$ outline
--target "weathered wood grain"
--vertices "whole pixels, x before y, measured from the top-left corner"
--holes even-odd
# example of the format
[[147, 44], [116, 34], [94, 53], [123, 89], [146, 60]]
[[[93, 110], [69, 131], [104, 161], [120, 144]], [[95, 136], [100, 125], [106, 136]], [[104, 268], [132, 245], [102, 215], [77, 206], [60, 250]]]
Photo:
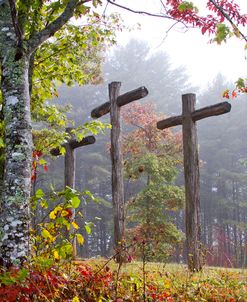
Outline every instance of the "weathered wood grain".
[[117, 262], [121, 262], [121, 243], [124, 237], [125, 227], [125, 218], [124, 195], [124, 190], [122, 164], [123, 160], [122, 151], [121, 130], [120, 117], [120, 107], [117, 103], [118, 98], [121, 85], [121, 82], [112, 82], [109, 86], [109, 95], [111, 106], [110, 114], [112, 127], [111, 132], [111, 149], [112, 171], [112, 200], [113, 204], [114, 226], [114, 244], [116, 249], [119, 253], [116, 258]]
[[[202, 119], [212, 116], [216, 116], [224, 114], [230, 112], [231, 108], [231, 104], [227, 102], [223, 102], [214, 105], [205, 107], [197, 110], [195, 110], [191, 113], [192, 119], [195, 122]], [[157, 128], [161, 130], [167, 128], [179, 125], [182, 125], [183, 118], [181, 114], [180, 116], [178, 116], [170, 117], [161, 121], [157, 122]]]
[[202, 268], [202, 258], [200, 238], [200, 192], [199, 169], [198, 146], [196, 126], [192, 118], [192, 114], [195, 110], [196, 94], [187, 94], [182, 96], [182, 105], [183, 127], [183, 143], [184, 165], [185, 190], [186, 202], [185, 216], [186, 232], [186, 238], [188, 258], [188, 268], [192, 271], [200, 271]]
[[212, 116], [215, 116], [227, 113], [231, 110], [231, 104], [224, 102], [214, 105], [205, 107], [195, 111], [196, 95], [194, 94], [186, 94], [182, 96], [182, 115], [171, 117], [158, 122], [156, 127], [161, 130], [178, 125], [182, 125], [183, 129], [183, 142], [184, 164], [185, 189], [186, 201], [186, 216], [185, 214], [187, 255], [188, 267], [190, 271], [200, 271], [202, 268], [202, 253], [200, 239], [200, 189], [199, 170], [198, 147], [196, 125], [196, 121]]
[[[118, 95], [117, 102], [116, 100], [118, 106], [121, 107], [132, 102], [147, 96], [148, 92], [147, 88], [146, 88], [143, 86], [136, 89], [119, 96]], [[111, 104], [110, 102], [105, 102], [105, 103], [92, 110], [91, 115], [92, 118], [98, 118], [110, 112]]]

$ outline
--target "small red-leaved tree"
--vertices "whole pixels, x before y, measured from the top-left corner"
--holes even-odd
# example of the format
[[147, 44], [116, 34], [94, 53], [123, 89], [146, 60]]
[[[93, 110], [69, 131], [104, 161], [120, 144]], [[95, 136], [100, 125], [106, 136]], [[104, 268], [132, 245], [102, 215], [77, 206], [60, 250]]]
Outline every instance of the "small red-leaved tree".
[[175, 185], [175, 181], [178, 169], [177, 168], [181, 163], [181, 138], [180, 134], [175, 135], [169, 130], [159, 132], [156, 128], [156, 123], [161, 117], [156, 114], [152, 104], [139, 105], [139, 103], [135, 103], [122, 112], [125, 123], [133, 129], [125, 137], [124, 142], [125, 168], [126, 177], [131, 181], [137, 181], [141, 188], [139, 192], [131, 198], [128, 204], [128, 209], [129, 235], [130, 239], [137, 243], [135, 251], [136, 256], [141, 256], [145, 251], [145, 258], [148, 260], [163, 260], [167, 254], [171, 253], [172, 245], [181, 239], [181, 234], [169, 217], [169, 212], [180, 209], [183, 205], [184, 195], [182, 189]]

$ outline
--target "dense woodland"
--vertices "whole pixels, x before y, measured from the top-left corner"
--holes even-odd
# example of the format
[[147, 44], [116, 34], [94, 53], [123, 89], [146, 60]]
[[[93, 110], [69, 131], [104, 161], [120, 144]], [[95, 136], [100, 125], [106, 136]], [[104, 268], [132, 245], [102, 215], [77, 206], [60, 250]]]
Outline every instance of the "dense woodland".
[[[219, 117], [215, 117], [198, 122], [198, 130], [201, 182], [202, 238], [205, 254], [205, 262], [210, 265], [236, 267], [243, 267], [247, 266], [246, 193], [246, 161], [247, 147], [244, 139], [246, 95], [232, 101], [232, 110], [229, 114]], [[181, 113], [181, 94], [192, 91], [197, 93], [197, 108], [223, 101], [222, 93], [229, 84], [225, 81], [223, 75], [217, 75], [203, 92], [190, 85], [188, 77], [184, 68], [172, 69], [169, 63], [169, 57], [163, 52], [151, 53], [147, 44], [142, 41], [132, 40], [125, 46], [117, 48], [107, 57], [103, 66], [104, 80], [101, 84], [69, 88], [65, 86], [60, 87], [58, 99], [52, 100], [64, 105], [73, 104], [68, 115], [77, 125], [81, 125], [90, 119], [90, 113], [92, 109], [108, 99], [108, 89], [107, 84], [112, 81], [122, 81], [122, 92], [144, 85], [149, 89], [149, 96], [139, 102], [139, 106], [143, 108], [144, 114], [136, 113], [136, 119], [141, 118], [140, 123], [149, 118], [146, 111], [153, 112], [152, 118], [156, 120], [158, 115], [168, 116]], [[109, 145], [109, 132], [102, 135], [98, 135], [96, 144], [78, 149], [76, 156], [76, 190], [90, 190], [95, 197], [97, 201], [88, 201], [81, 205], [81, 211], [83, 215], [81, 226], [87, 225], [91, 227], [90, 235], [84, 230], [85, 244], [77, 250], [81, 257], [104, 256], [110, 256], [113, 251], [113, 235], [111, 193], [111, 181]], [[184, 216], [182, 191], [183, 187], [183, 176], [181, 154], [181, 139], [179, 142], [180, 128], [174, 128], [172, 132], [177, 141], [165, 138], [166, 143], [163, 147], [164, 156], [166, 164], [173, 176], [168, 178], [167, 185], [176, 185], [180, 192], [175, 205], [159, 208], [155, 202], [161, 202], [157, 196], [149, 201], [157, 207], [162, 215], [161, 220], [170, 231], [163, 235], [167, 242], [159, 247], [163, 252], [150, 256], [152, 260], [185, 262], [186, 254], [183, 243], [184, 237]], [[129, 156], [127, 151], [125, 157], [125, 184], [126, 206], [129, 210], [127, 225], [130, 231], [143, 224], [137, 219], [142, 211], [142, 203], [137, 203], [134, 208], [128, 205], [145, 187], [147, 179], [147, 174], [133, 171], [133, 166], [139, 168], [143, 163], [147, 166], [152, 164], [142, 157]], [[48, 172], [41, 172], [35, 183], [36, 188], [41, 187], [48, 191], [50, 182], [57, 189], [63, 188], [63, 156], [55, 160], [49, 159]], [[133, 123], [123, 118], [124, 141], [128, 143], [128, 138], [137, 128]], [[133, 104], [123, 115], [135, 115]], [[172, 164], [166, 160], [172, 156], [176, 158], [176, 162]], [[104, 121], [109, 122], [108, 117], [104, 117]], [[137, 71], [133, 62], [139, 66]], [[152, 153], [152, 149], [144, 152]], [[156, 216], [150, 216], [151, 221]], [[132, 172], [128, 169], [132, 165]], [[180, 145], [174, 150], [176, 144]], [[139, 257], [137, 250], [135, 256]]]
[[[155, 1], [150, 1], [150, 9], [145, 10], [143, 0], [134, 8], [134, 1], [125, 1], [123, 6], [116, 0], [0, 0], [0, 300], [4, 302], [45, 301], [83, 302], [190, 301], [247, 301], [247, 275], [246, 175], [247, 159], [245, 136], [247, 79], [240, 74], [234, 83], [226, 83], [224, 76], [219, 75], [202, 90], [192, 85], [185, 67], [173, 68], [167, 54], [150, 48], [146, 42], [133, 40], [126, 45], [111, 48], [117, 41], [118, 32], [127, 29], [121, 15], [122, 10], [161, 20], [161, 32], [167, 35], [181, 27], [185, 30], [196, 29], [213, 43], [220, 44], [235, 39], [246, 49], [247, 37], [244, 30], [247, 23], [247, 16], [234, 0], [207, 0], [199, 10], [195, 3], [181, 0], [159, 1], [159, 11], [153, 11]], [[179, 127], [162, 129], [159, 122], [169, 116], [182, 114], [176, 118], [183, 127], [183, 136]], [[201, 108], [228, 99], [233, 104], [225, 103], [194, 112], [195, 97], [197, 93], [197, 107]], [[91, 109], [98, 113], [96, 121], [90, 118]], [[195, 121], [198, 121], [199, 144], [197, 143]], [[201, 176], [199, 185], [198, 153], [199, 148]], [[201, 210], [198, 196], [199, 186], [201, 193]], [[74, 170], [74, 150], [77, 157]], [[215, 107], [225, 110], [213, 112]], [[212, 117], [224, 113], [228, 115]]]

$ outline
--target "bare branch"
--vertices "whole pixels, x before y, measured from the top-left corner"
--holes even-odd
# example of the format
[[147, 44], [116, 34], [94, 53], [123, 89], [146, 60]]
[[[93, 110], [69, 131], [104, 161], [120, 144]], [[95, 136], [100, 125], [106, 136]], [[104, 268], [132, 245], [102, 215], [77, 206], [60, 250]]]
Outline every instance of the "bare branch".
[[161, 5], [167, 14], [167, 7], [164, 3], [163, 0], [160, 0]]
[[148, 136], [148, 132], [144, 127], [140, 125], [135, 123], [136, 122], [131, 122], [130, 125], [131, 125], [138, 128], [143, 131], [144, 131], [147, 136]]
[[73, 15], [75, 11], [75, 10], [78, 6], [83, 4], [87, 2], [91, 2], [93, 0], [81, 0], [83, 1], [77, 0], [70, 0], [67, 5], [62, 14], [56, 19], [39, 32], [38, 32], [30, 39], [28, 43], [28, 47], [29, 53], [31, 53], [40, 45], [49, 38], [55, 34], [58, 30], [62, 28], [62, 26], [66, 24]]
[[163, 14], [158, 14], [150, 13], [146, 11], [137, 11], [125, 6], [118, 4], [117, 3], [110, 0], [107, 0], [107, 2], [113, 5], [123, 9], [129, 11], [133, 13], [145, 15], [149, 16], [156, 17], [164, 18], [174, 20], [174, 18]]
[[108, 1], [105, 6], [104, 10], [102, 14], [102, 17], [105, 17], [107, 8], [109, 3]]

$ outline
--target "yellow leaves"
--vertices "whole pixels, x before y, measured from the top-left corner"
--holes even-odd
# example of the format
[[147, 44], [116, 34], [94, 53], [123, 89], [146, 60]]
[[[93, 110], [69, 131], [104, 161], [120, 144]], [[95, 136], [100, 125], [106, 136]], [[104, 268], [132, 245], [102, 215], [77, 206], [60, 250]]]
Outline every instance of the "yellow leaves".
[[171, 288], [171, 281], [169, 280], [165, 280], [164, 283], [164, 287], [167, 289]]
[[48, 230], [44, 229], [43, 229], [41, 233], [42, 237], [45, 238], [50, 238], [51, 236], [50, 232]]
[[72, 302], [80, 302], [79, 298], [77, 297], [79, 296], [75, 296], [74, 298], [73, 296]]
[[53, 250], [53, 255], [56, 260], [60, 260], [61, 258], [61, 257], [58, 252], [57, 250]]
[[76, 234], [77, 242], [78, 240], [79, 245], [83, 245], [84, 241], [84, 237], [80, 234]]
[[51, 235], [51, 234], [48, 230], [44, 229], [43, 229], [41, 233], [42, 237], [47, 240], [47, 241], [51, 243], [55, 241], [56, 237]]
[[60, 206], [56, 206], [54, 210], [50, 212], [49, 217], [49, 218], [53, 220], [56, 219], [57, 215], [58, 212], [64, 209]]
[[55, 241], [57, 239], [55, 238], [57, 237], [53, 236], [52, 235], [47, 229], [43, 229], [41, 232], [41, 236], [49, 242], [51, 243]]
[[65, 155], [66, 151], [66, 149], [64, 147], [60, 146], [59, 149], [60, 154], [63, 156]]
[[48, 202], [45, 200], [41, 200], [40, 204], [42, 208], [43, 208], [47, 209], [48, 207]]
[[62, 210], [61, 215], [61, 217], [67, 217], [68, 215], [68, 211], [66, 210]]
[[56, 215], [54, 211], [52, 211], [51, 213], [50, 211], [49, 218], [52, 219], [56, 219]]
[[65, 223], [65, 228], [66, 226], [67, 231], [69, 231], [71, 226], [70, 223]]
[[72, 223], [72, 225], [75, 229], [79, 229], [79, 228], [78, 224], [74, 221], [72, 221], [71, 225]]

